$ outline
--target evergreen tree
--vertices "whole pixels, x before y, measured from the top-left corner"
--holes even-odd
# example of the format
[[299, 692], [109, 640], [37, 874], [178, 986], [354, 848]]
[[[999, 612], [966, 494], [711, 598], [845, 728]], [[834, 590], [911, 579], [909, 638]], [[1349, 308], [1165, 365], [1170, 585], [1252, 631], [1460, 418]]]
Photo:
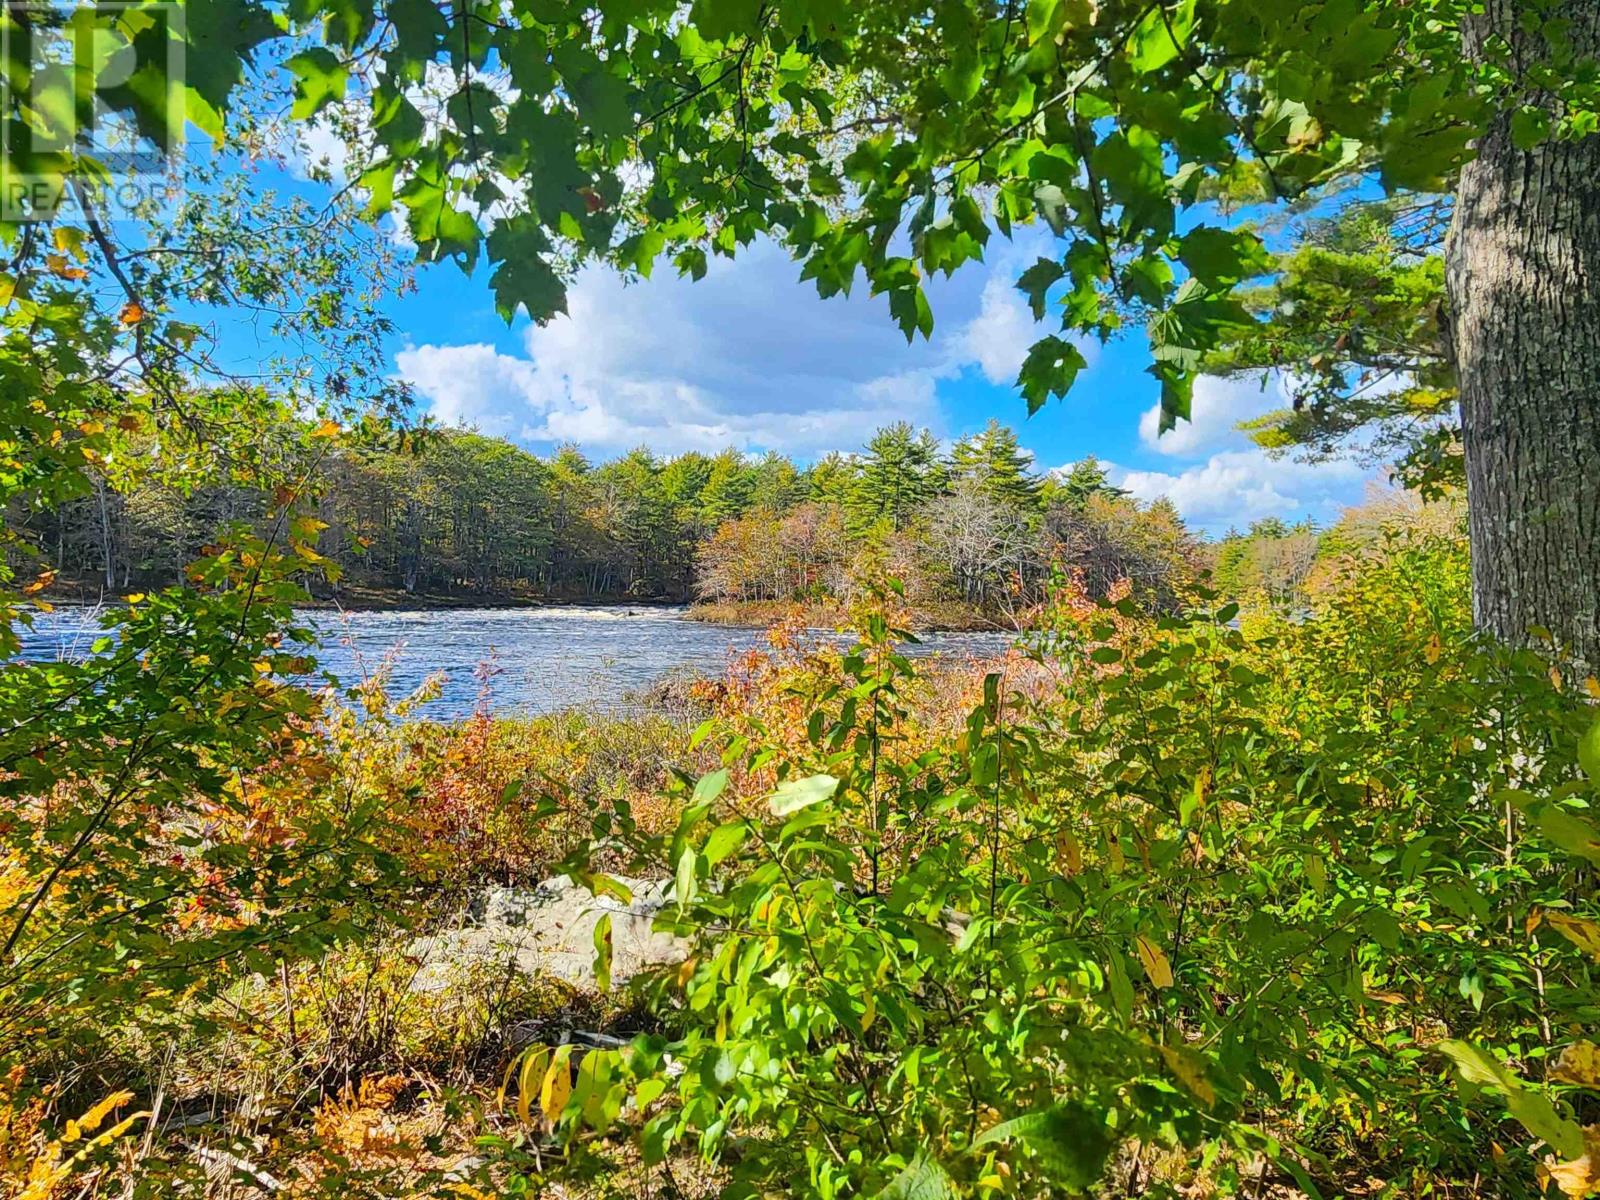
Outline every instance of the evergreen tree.
[[859, 469], [857, 462], [851, 457], [837, 451], [830, 451], [816, 462], [805, 475], [810, 499], [818, 503], [836, 505], [842, 509], [849, 507]]
[[973, 479], [982, 494], [995, 501], [1024, 508], [1036, 506], [1040, 496], [1041, 483], [1033, 473], [1033, 455], [1020, 448], [1015, 432], [992, 418], [982, 432], [957, 441], [951, 453], [950, 466], [953, 479]]
[[1089, 455], [1073, 465], [1068, 474], [1055, 485], [1051, 499], [1057, 499], [1068, 506], [1081, 509], [1092, 496], [1122, 497], [1127, 495], [1125, 490], [1112, 486], [1103, 468], [1095, 456]]
[[675, 457], [665, 464], [661, 472], [661, 483], [664, 500], [685, 520], [692, 521], [698, 516], [701, 495], [711, 478], [712, 460], [700, 452], [690, 451]]
[[751, 508], [780, 512], [788, 511], [805, 498], [807, 488], [790, 458], [770, 451], [749, 469], [750, 488], [748, 503]]
[[897, 531], [905, 528], [916, 511], [944, 489], [945, 475], [939, 457], [937, 443], [929, 431], [916, 432], [908, 422], [897, 422], [879, 430], [867, 446], [860, 473], [851, 494], [850, 511], [853, 528], [867, 529], [881, 520]]
[[707, 527], [714, 528], [727, 520], [742, 514], [749, 505], [753, 482], [748, 464], [743, 454], [729, 447], [710, 461], [708, 477], [699, 497], [700, 514]]

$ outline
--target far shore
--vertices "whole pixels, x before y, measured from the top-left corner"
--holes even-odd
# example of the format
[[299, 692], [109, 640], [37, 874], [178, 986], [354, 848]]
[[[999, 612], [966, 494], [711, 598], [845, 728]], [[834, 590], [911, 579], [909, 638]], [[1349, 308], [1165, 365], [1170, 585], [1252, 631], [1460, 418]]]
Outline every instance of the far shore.
[[[763, 601], [691, 604], [666, 598], [615, 597], [579, 598], [540, 596], [514, 593], [408, 592], [401, 589], [347, 586], [334, 593], [315, 594], [295, 606], [312, 611], [377, 612], [416, 612], [503, 609], [600, 609], [631, 608], [682, 611], [687, 619], [714, 625], [761, 629], [788, 622], [812, 629], [838, 629], [850, 625], [847, 609], [842, 604]], [[963, 605], [944, 602], [914, 608], [907, 619], [908, 627], [919, 633], [956, 632], [1015, 632], [1014, 627]], [[46, 595], [51, 603], [63, 607], [92, 607], [121, 599], [126, 594], [140, 590], [137, 585], [107, 593], [86, 586], [58, 587]]]

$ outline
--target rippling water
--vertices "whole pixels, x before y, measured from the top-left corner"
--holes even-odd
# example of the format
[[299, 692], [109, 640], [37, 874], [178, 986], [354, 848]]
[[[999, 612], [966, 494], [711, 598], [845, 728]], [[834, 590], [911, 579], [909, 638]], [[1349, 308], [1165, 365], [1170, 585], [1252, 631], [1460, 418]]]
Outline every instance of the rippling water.
[[[323, 635], [322, 663], [348, 683], [357, 681], [389, 655], [393, 661], [392, 694], [407, 694], [436, 670], [445, 674], [443, 693], [425, 709], [427, 715], [441, 720], [470, 713], [478, 703], [485, 663], [495, 668], [488, 682], [491, 706], [500, 711], [538, 713], [574, 706], [628, 707], [628, 696], [667, 674], [682, 670], [719, 674], [734, 655], [766, 644], [763, 630], [715, 626], [687, 619], [682, 608], [603, 607], [480, 609], [340, 613], [320, 610], [301, 615]], [[33, 631], [24, 634], [24, 656], [35, 659], [83, 655], [100, 631], [92, 610], [63, 608], [38, 617]], [[912, 654], [941, 653], [961, 656], [995, 654], [1010, 644], [1010, 635], [982, 633], [925, 634], [921, 645], [906, 648]], [[818, 639], [836, 636], [818, 631]]]

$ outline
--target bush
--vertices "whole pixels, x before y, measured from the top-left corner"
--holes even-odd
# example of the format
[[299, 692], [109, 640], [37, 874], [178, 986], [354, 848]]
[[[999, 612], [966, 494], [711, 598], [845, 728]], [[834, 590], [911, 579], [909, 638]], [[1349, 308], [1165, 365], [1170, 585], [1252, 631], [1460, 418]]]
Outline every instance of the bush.
[[650, 985], [680, 1032], [589, 1059], [560, 1117], [567, 1132], [609, 1127], [628, 1095], [651, 1114], [639, 1134], [647, 1162], [686, 1147], [728, 1169], [729, 1195], [1033, 1196], [1093, 1189], [1206, 1188], [1226, 1193], [1280, 1182], [1332, 1195], [1378, 1178], [1393, 1195], [1464, 1186], [1492, 1171], [1499, 1194], [1532, 1196], [1542, 1140], [1559, 1175], [1589, 1101], [1557, 1096], [1552, 1121], [1507, 1133], [1501, 1106], [1456, 1086], [1450, 1066], [1460, 1044], [1494, 1044], [1535, 1077], [1596, 1017], [1591, 960], [1579, 945], [1597, 926], [1585, 859], [1600, 858], [1574, 753], [1591, 713], [1539, 656], [1484, 647], [1467, 634], [1463, 552], [1453, 541], [1400, 545], [1301, 621], [1270, 617], [1236, 629], [1234, 606], [1154, 620], [1125, 601], [1091, 611], [1064, 605], [1041, 638], [1028, 688], [1015, 688], [1011, 665], [988, 675], [959, 732], [921, 737], [906, 699], [916, 680], [881, 617], [864, 622], [862, 643], [825, 678], [810, 661], [774, 671], [740, 719], [722, 721], [725, 766], [698, 781], [671, 836], [644, 836], [622, 824], [600, 845], [675, 876], [677, 904], [661, 922], [696, 946], [688, 963]]

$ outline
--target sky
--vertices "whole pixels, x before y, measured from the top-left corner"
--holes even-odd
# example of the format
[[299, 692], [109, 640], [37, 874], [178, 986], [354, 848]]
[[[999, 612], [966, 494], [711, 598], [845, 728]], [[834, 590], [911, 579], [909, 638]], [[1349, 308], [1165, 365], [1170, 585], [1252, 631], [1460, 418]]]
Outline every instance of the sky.
[[[570, 440], [598, 461], [644, 445], [659, 453], [777, 450], [805, 462], [831, 450], [856, 451], [881, 425], [904, 419], [950, 442], [997, 419], [1013, 427], [1041, 470], [1063, 468], [1092, 453], [1117, 483], [1141, 501], [1169, 497], [1192, 527], [1216, 535], [1267, 516], [1329, 524], [1360, 498], [1371, 471], [1349, 461], [1315, 464], [1268, 456], [1235, 426], [1286, 403], [1277, 380], [1201, 378], [1195, 388], [1192, 421], [1158, 435], [1158, 384], [1145, 371], [1151, 357], [1140, 330], [1106, 344], [1080, 343], [1089, 364], [1066, 399], [1051, 401], [1031, 418], [1013, 381], [1029, 344], [1053, 329], [1035, 323], [1013, 280], [1055, 241], [1044, 228], [1022, 228], [1011, 241], [994, 234], [985, 261], [928, 284], [936, 324], [932, 339], [908, 344], [888, 315], [886, 300], [860, 286], [848, 296], [822, 300], [780, 246], [759, 241], [734, 260], [713, 259], [706, 278], [691, 283], [662, 262], [651, 279], [628, 281], [603, 268], [584, 268], [570, 288], [567, 314], [539, 327], [520, 315], [510, 326], [496, 313], [485, 269], [467, 277], [452, 263], [421, 266], [415, 291], [388, 301], [394, 373], [412, 383], [419, 403], [441, 422], [510, 438], [540, 453]], [[332, 189], [286, 174], [266, 182], [314, 197]]]

